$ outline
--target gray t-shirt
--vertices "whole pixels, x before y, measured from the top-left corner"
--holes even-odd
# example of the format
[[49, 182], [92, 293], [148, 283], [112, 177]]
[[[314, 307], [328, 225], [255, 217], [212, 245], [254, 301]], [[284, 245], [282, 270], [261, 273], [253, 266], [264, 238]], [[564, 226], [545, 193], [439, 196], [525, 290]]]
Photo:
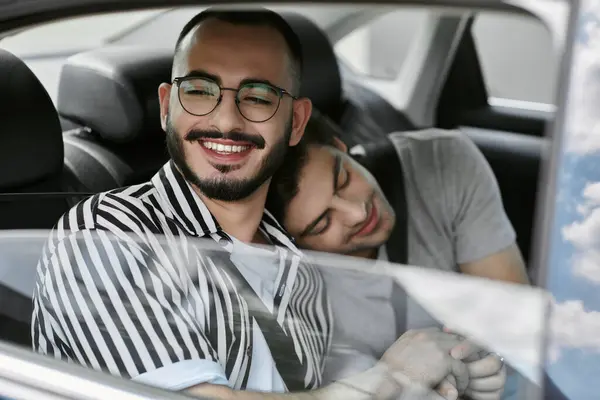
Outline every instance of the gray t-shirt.
[[498, 184], [491, 168], [475, 144], [463, 132], [432, 129], [419, 131], [396, 133], [389, 135], [397, 149], [403, 165], [408, 214], [408, 226], [409, 264], [432, 268], [457, 271], [459, 264], [477, 260], [506, 248], [515, 242], [516, 234], [504, 210]]
[[[410, 265], [457, 272], [459, 264], [480, 259], [506, 248], [516, 241], [515, 232], [504, 210], [497, 182], [491, 168], [475, 144], [464, 134], [459, 131], [430, 129], [418, 131], [394, 133], [390, 135], [402, 161], [408, 214], [408, 257]], [[330, 381], [361, 371], [371, 366], [396, 339], [394, 312], [391, 304], [392, 282], [385, 277], [375, 276], [368, 278], [363, 274], [329, 271], [324, 274], [331, 296], [332, 308], [335, 319], [333, 347], [324, 377]], [[410, 297], [406, 302], [407, 330], [440, 325]], [[380, 251], [380, 259], [386, 256]]]

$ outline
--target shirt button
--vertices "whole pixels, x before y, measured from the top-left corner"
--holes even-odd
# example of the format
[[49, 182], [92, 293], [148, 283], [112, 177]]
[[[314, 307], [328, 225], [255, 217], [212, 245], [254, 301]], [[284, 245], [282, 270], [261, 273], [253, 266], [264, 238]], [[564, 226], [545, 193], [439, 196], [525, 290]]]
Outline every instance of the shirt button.
[[230, 244], [230, 241], [224, 238], [220, 238], [218, 243], [223, 246], [228, 246], [226, 245]]

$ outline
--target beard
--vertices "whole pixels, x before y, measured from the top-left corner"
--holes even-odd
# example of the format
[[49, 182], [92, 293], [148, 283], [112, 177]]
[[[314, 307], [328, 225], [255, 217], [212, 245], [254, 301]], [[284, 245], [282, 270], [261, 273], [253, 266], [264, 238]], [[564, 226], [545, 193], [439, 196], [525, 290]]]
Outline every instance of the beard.
[[212, 131], [191, 131], [183, 138], [179, 136], [171, 123], [170, 116], [167, 116], [166, 143], [169, 155], [186, 180], [198, 188], [207, 197], [214, 200], [229, 202], [236, 202], [247, 198], [259, 189], [279, 168], [283, 163], [289, 147], [289, 142], [292, 132], [292, 116], [287, 122], [282, 136], [272, 147], [261, 162], [258, 170], [253, 176], [246, 178], [236, 178], [228, 177], [227, 173], [235, 169], [235, 166], [223, 165], [213, 165], [214, 168], [224, 175], [210, 178], [203, 178], [194, 172], [185, 159], [184, 140], [192, 142], [202, 138], [227, 138], [235, 140], [246, 141], [254, 144], [257, 149], [265, 149], [264, 138], [254, 135], [239, 133], [224, 134]]

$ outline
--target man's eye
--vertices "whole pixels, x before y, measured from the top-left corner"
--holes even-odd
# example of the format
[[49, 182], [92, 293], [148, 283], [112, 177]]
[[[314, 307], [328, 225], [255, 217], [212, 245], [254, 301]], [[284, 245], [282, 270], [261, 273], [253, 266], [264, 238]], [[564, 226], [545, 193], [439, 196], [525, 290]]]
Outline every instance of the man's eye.
[[341, 169], [340, 167], [340, 171], [338, 179], [338, 186], [337, 190], [341, 190], [345, 188], [349, 185], [350, 181], [350, 176], [348, 171], [346, 168], [342, 167]]
[[193, 89], [189, 89], [185, 91], [185, 94], [194, 96], [198, 96], [213, 97], [214, 95], [211, 91], [204, 89], [199, 88], [195, 88]]
[[244, 97], [243, 102], [253, 105], [270, 105], [273, 103], [268, 99], [261, 98], [259, 97]]
[[321, 234], [325, 232], [328, 228], [330, 224], [330, 219], [329, 215], [325, 215], [313, 228], [310, 232], [309, 234], [312, 236], [316, 236]]

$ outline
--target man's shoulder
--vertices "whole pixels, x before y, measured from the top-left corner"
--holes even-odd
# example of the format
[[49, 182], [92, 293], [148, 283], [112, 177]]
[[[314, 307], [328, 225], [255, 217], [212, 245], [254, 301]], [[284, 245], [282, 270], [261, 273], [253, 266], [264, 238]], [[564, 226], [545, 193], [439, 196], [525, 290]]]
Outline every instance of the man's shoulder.
[[472, 165], [471, 161], [479, 162], [483, 160], [480, 151], [468, 135], [459, 130], [448, 130], [433, 128], [420, 130], [391, 133], [389, 136], [395, 147], [403, 163], [409, 168], [413, 167], [417, 173], [427, 171], [431, 172], [430, 168], [442, 169], [447, 173], [464, 173], [463, 168], [467, 164]]
[[116, 212], [120, 209], [131, 207], [139, 208], [148, 207], [147, 199], [155, 193], [155, 189], [151, 182], [114, 189], [107, 191], [98, 193], [80, 201], [62, 216], [56, 226], [65, 229], [73, 233], [85, 230], [94, 230], [101, 228], [102, 224], [99, 220], [98, 216], [103, 212]]
[[443, 152], [448, 152], [452, 153], [458, 150], [469, 151], [473, 151], [473, 142], [466, 134], [459, 130], [450, 130], [431, 128], [430, 129], [396, 132], [390, 134], [389, 137], [397, 149], [399, 153], [408, 152], [412, 153], [425, 152], [434, 152], [438, 153]]

